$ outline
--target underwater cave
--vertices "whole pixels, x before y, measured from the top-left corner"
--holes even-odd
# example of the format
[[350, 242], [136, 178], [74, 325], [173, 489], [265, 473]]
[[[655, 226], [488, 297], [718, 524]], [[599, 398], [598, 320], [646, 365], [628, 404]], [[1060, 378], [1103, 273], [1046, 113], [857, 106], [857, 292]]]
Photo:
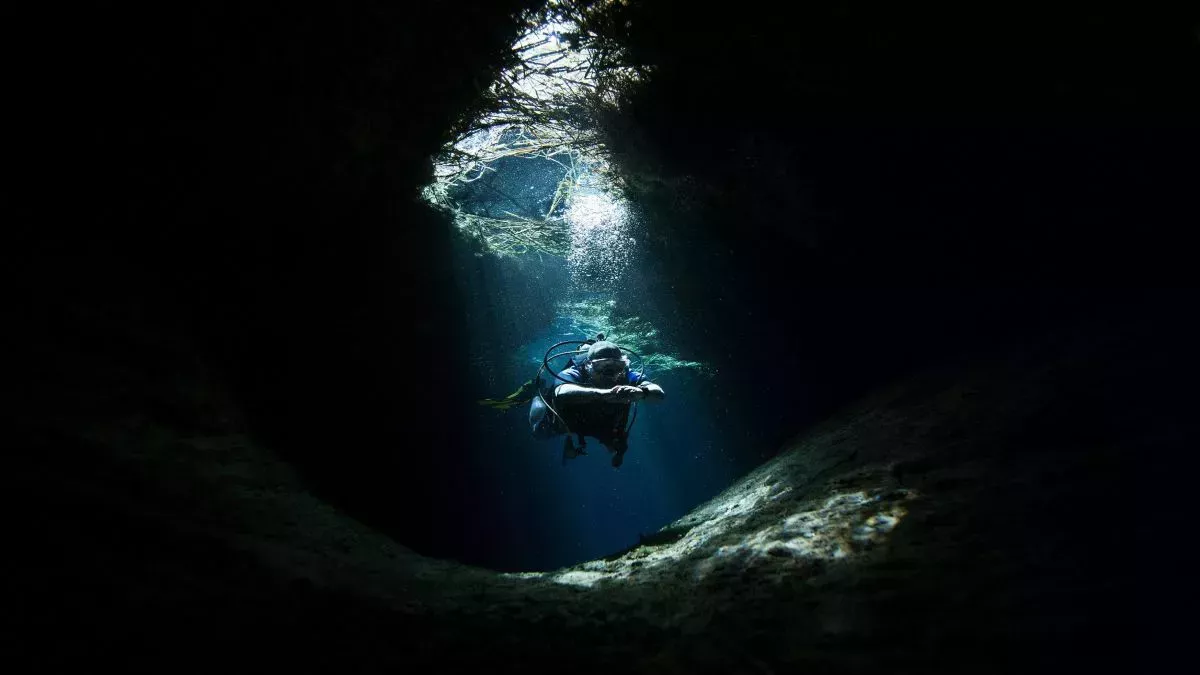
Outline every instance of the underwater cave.
[[[9, 594], [17, 663], [54, 672], [69, 667], [395, 672], [403, 669], [669, 673], [1061, 672], [1106, 667], [1155, 671], [1171, 662], [1174, 577], [1167, 572], [1188, 492], [1173, 488], [1196, 441], [1192, 258], [1200, 110], [1200, 16], [1084, 7], [929, 8], [882, 3], [703, 7], [677, 0], [498, 0], [490, 2], [360, 3], [311, 12], [249, 3], [82, 9], [66, 19], [24, 9], [21, 39], [11, 41], [11, 161], [19, 170], [9, 206], [11, 471]], [[636, 394], [611, 431], [627, 450], [570, 430], [535, 439], [537, 401], [561, 411], [563, 376], [600, 333], [626, 356]]]

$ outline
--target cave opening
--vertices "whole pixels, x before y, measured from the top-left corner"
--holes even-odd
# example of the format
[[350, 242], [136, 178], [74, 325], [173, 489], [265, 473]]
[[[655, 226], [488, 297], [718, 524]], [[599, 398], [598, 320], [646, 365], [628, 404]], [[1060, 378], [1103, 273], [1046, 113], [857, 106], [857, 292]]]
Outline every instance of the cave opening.
[[[600, 55], [579, 11], [602, 12], [606, 3], [551, 3], [524, 18], [524, 29], [510, 50], [518, 58], [485, 87], [485, 110], [459, 130], [434, 158], [433, 180], [421, 189], [425, 201], [448, 218], [457, 238], [456, 288], [470, 334], [483, 337], [470, 356], [471, 376], [463, 385], [483, 406], [470, 406], [463, 423], [486, 442], [468, 445], [460, 460], [489, 505], [486, 526], [460, 524], [464, 538], [430, 550], [454, 559], [510, 572], [555, 569], [626, 549], [717, 493], [750, 464], [715, 408], [722, 379], [711, 365], [685, 357], [670, 340], [685, 328], [661, 324], [672, 315], [671, 279], [655, 275], [641, 251], [648, 233], [636, 207], [624, 194], [596, 116], [618, 114], [616, 89], [636, 87], [642, 73], [613, 64], [617, 46]], [[592, 438], [592, 453], [576, 457], [561, 446], [564, 437], [536, 440], [530, 428], [531, 397], [540, 397], [570, 356], [541, 369], [551, 344], [593, 338], [600, 334], [637, 357], [631, 366], [641, 377], [666, 389], [670, 403], [650, 409], [633, 406], [627, 417], [628, 461], [610, 466], [611, 449]], [[538, 376], [536, 394], [522, 388]]]

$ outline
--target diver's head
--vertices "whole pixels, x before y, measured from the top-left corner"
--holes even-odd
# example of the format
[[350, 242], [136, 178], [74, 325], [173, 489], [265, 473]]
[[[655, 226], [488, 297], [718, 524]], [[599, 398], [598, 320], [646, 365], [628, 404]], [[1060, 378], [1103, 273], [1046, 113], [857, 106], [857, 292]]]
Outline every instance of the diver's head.
[[629, 364], [629, 360], [614, 343], [601, 340], [594, 343], [589, 347], [584, 367], [592, 382], [600, 385], [611, 386], [624, 383]]

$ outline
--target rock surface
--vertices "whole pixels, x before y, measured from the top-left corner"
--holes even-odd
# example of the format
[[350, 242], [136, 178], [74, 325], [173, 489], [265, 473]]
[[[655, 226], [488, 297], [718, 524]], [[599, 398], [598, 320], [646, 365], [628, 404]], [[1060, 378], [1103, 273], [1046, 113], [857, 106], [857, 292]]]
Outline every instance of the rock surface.
[[499, 573], [419, 556], [312, 497], [290, 469], [238, 434], [185, 436], [134, 420], [91, 434], [92, 455], [110, 458], [103, 471], [75, 472], [46, 464], [43, 475], [24, 475], [24, 484], [43, 486], [24, 500], [42, 526], [22, 541], [46, 563], [20, 590], [32, 626], [54, 646], [41, 654], [51, 665], [97, 649], [106, 661], [152, 664], [188, 654], [189, 665], [236, 658], [271, 666], [379, 672], [422, 664], [441, 670], [463, 667], [505, 672], [1004, 672], [1048, 671], [1081, 663], [1080, 649], [1108, 660], [1127, 656], [1139, 638], [1138, 618], [1130, 611], [1132, 563], [1121, 558], [1138, 526], [1125, 502], [1139, 457], [1176, 445], [1183, 434], [1165, 405], [1138, 395], [1171, 364], [1128, 337], [1076, 337], [1060, 345], [1048, 344], [960, 370], [931, 372], [876, 392], [788, 444], [778, 455], [644, 544], [617, 557], [546, 572]]

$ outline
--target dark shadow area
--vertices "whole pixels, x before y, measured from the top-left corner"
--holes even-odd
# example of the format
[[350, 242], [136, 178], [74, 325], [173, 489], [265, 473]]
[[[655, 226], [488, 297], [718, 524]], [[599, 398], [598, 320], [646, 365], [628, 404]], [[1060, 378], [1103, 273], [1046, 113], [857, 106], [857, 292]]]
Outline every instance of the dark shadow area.
[[1197, 91], [1188, 85], [1200, 66], [1194, 13], [1127, 13], [1100, 6], [1045, 8], [1019, 3], [996, 13], [876, 4], [799, 7], [785, 15], [750, 7], [696, 13], [670, 1], [630, 5], [623, 16], [635, 61], [655, 66], [647, 86], [628, 95], [625, 114], [611, 121], [613, 145], [645, 216], [655, 275], [672, 283], [675, 304], [658, 310], [692, 320], [678, 342], [734, 379], [730, 390], [764, 392], [757, 397], [730, 396], [772, 430], [819, 417], [875, 384], [948, 357], [1001, 348], [1050, 326], [1119, 313], [1141, 304], [1134, 290], [1190, 284], [1190, 255], [1177, 245], [1192, 216], [1187, 203], [1195, 177]]
[[[45, 34], [34, 28], [18, 47], [47, 55], [15, 76], [28, 87], [15, 128], [22, 171], [13, 238], [6, 247], [21, 303], [16, 337], [29, 350], [25, 419], [50, 416], [59, 428], [161, 407], [177, 388], [192, 387], [195, 403], [225, 395], [224, 404], [262, 442], [298, 467], [322, 496], [418, 542], [433, 542], [436, 524], [407, 517], [427, 506], [428, 490], [459, 492], [449, 468], [462, 438], [456, 413], [469, 399], [459, 385], [470, 372], [474, 342], [461, 309], [460, 263], [451, 226], [418, 202], [417, 189], [432, 176], [428, 158], [443, 142], [453, 120], [468, 114], [517, 30], [507, 15], [521, 3], [486, 3], [463, 15], [467, 6], [442, 3], [411, 8], [384, 3], [308, 14], [253, 5], [220, 4], [156, 11], [95, 9]], [[186, 404], [180, 424], [222, 426], [203, 411]], [[187, 380], [201, 369], [215, 383], [213, 392]]]
[[[18, 175], [5, 192], [3, 254], [15, 303], [6, 331], [14, 419], [9, 479], [25, 509], [10, 582], [21, 587], [27, 629], [60, 640], [112, 615], [134, 615], [131, 626], [208, 627], [161, 644], [227, 650], [305, 645], [291, 663], [386, 668], [398, 660], [367, 606], [259, 577], [261, 570], [167, 517], [148, 527], [141, 518], [177, 507], [133, 458], [109, 455], [86, 438], [94, 429], [148, 423], [195, 436], [245, 433], [296, 468], [317, 497], [421, 552], [441, 555], [474, 540], [498, 549], [511, 541], [485, 517], [494, 494], [460, 459], [488, 428], [459, 414], [481, 397], [505, 393], [518, 372], [478, 373], [471, 355], [481, 348], [515, 350], [549, 314], [549, 297], [511, 306], [483, 299], [492, 287], [521, 286], [527, 271], [477, 259], [416, 196], [452, 123], [470, 114], [514, 36], [513, 2], [366, 3], [305, 11], [240, 3], [203, 3], [155, 9], [96, 8], [13, 16], [4, 59], [11, 109], [8, 156]], [[963, 365], [1081, 325], [1132, 327], [1147, 351], [1163, 344], [1163, 358], [1127, 380], [1156, 394], [1100, 425], [1093, 410], [1111, 411], [1110, 389], [1083, 378], [1063, 396], [1079, 404], [1006, 441], [1017, 448], [1031, 435], [1080, 446], [1144, 424], [1163, 429], [1164, 451], [1155, 457], [1099, 456], [1096, 474], [1063, 476], [1080, 485], [1054, 522], [974, 504], [969, 514], [1031, 549], [1049, 540], [1077, 558], [1104, 532], [1083, 504], [1104, 499], [1129, 461], [1161, 478], [1181, 438], [1168, 429], [1180, 410], [1166, 354], [1188, 352], [1184, 323], [1159, 319], [1192, 313], [1192, 250], [1182, 243], [1195, 220], [1198, 23], [1196, 15], [1011, 5], [1001, 13], [965, 7], [948, 14], [888, 3], [808, 9], [731, 5], [712, 12], [674, 1], [629, 3], [631, 57], [657, 68], [611, 124], [613, 147], [645, 226], [643, 276], [672, 288], [670, 304], [624, 306], [669, 329], [682, 354], [712, 364], [723, 379], [720, 423], [745, 432], [738, 461], [754, 461], [873, 388], [926, 367]], [[330, 650], [304, 639], [247, 639], [258, 618], [311, 639], [333, 631]], [[1087, 587], [1065, 591], [1060, 601], [1103, 612]], [[123, 660], [157, 659], [126, 640], [108, 645]], [[1155, 542], [1166, 516], [1129, 535]], [[1084, 523], [1060, 538], [1062, 518]], [[1065, 622], [1072, 646], [1087, 641]]]

